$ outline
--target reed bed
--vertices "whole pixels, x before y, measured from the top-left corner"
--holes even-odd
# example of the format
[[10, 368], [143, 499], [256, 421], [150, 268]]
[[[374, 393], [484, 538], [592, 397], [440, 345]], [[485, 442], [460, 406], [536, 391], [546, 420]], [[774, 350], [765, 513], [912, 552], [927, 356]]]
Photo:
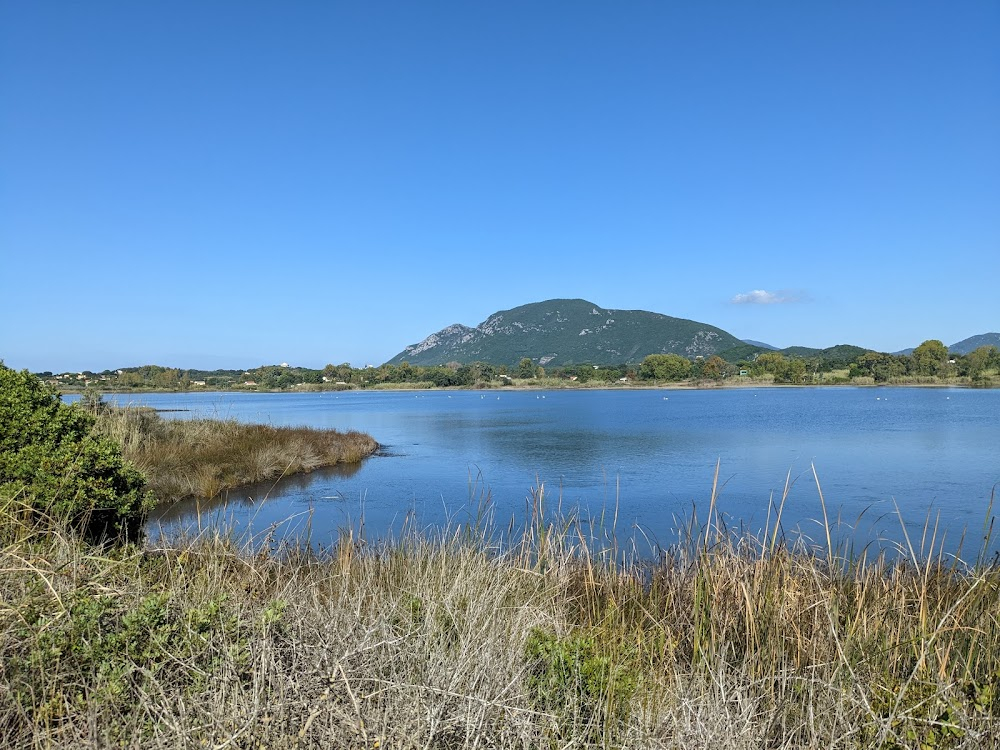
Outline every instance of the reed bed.
[[149, 488], [159, 502], [171, 502], [187, 497], [211, 498], [228, 489], [343, 463], [356, 463], [375, 452], [379, 446], [374, 439], [364, 433], [240, 423], [235, 420], [200, 419], [182, 420], [165, 420], [148, 407], [102, 408], [97, 415], [96, 430], [121, 445], [123, 456], [146, 475]]
[[548, 517], [543, 487], [535, 490], [523, 531], [496, 531], [486, 501], [475, 523], [435, 532], [410, 531], [394, 542], [371, 543], [349, 531], [330, 549], [258, 540], [243, 547], [217, 533], [102, 553], [29, 516], [15, 497], [0, 511], [0, 747], [427, 748], [874, 748], [1000, 748], [1000, 565], [984, 553], [968, 563], [945, 555], [929, 528], [924, 543], [867, 558], [809, 546], [781, 535], [779, 522], [758, 538], [728, 532], [710, 508], [707, 521], [687, 523], [681, 543], [654, 556], [627, 554], [608, 536], [599, 542], [571, 517]]

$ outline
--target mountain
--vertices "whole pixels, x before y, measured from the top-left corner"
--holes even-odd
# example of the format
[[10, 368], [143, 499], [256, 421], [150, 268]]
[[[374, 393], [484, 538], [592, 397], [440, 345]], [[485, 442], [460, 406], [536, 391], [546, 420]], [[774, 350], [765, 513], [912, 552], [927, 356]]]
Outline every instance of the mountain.
[[1000, 348], [1000, 333], [994, 332], [990, 332], [969, 337], [948, 347], [950, 352], [961, 354], [967, 354], [982, 346], [995, 346]]
[[464, 363], [480, 361], [498, 365], [514, 365], [525, 356], [542, 365], [560, 366], [585, 363], [598, 364], [617, 364], [640, 362], [646, 355], [658, 353], [675, 353], [690, 357], [711, 355], [743, 343], [738, 338], [716, 327], [703, 323], [640, 310], [617, 310], [605, 309], [583, 299], [556, 299], [522, 306], [495, 313], [474, 328], [459, 324], [449, 326], [408, 347], [391, 359], [387, 364], [439, 365], [454, 361]]
[[763, 342], [747, 339], [743, 339], [742, 343], [762, 349], [766, 350], [775, 351], [780, 348]]
[[719, 356], [728, 362], [733, 363], [744, 361], [754, 361], [758, 355], [772, 351], [757, 344], [747, 342], [718, 352]]

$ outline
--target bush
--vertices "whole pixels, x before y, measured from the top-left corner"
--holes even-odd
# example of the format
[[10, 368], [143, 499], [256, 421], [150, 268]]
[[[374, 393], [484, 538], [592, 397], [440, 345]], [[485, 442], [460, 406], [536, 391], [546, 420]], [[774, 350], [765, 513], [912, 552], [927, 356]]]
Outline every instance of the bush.
[[23, 498], [37, 514], [44, 514], [83, 533], [88, 539], [118, 541], [136, 537], [152, 501], [145, 489], [145, 479], [138, 471], [124, 462], [118, 444], [92, 433], [94, 418], [79, 407], [63, 404], [54, 390], [26, 371], [17, 372], [0, 364], [0, 498]]
[[622, 731], [630, 713], [630, 702], [637, 688], [638, 673], [624, 664], [617, 664], [610, 654], [602, 653], [597, 638], [574, 635], [561, 638], [551, 631], [535, 628], [530, 633], [525, 646], [525, 653], [528, 661], [527, 690], [534, 708], [554, 715], [558, 720], [560, 740], [583, 736], [595, 744], [607, 745], [609, 740]]

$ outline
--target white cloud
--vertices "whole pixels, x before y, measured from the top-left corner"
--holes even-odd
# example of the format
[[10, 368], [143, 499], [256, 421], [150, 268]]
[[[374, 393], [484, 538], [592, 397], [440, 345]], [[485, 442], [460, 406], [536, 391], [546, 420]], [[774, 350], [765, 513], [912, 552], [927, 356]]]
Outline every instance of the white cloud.
[[744, 293], [736, 294], [731, 300], [731, 304], [759, 304], [764, 305], [794, 303], [804, 301], [804, 296], [800, 293], [784, 290], [770, 291], [759, 289]]

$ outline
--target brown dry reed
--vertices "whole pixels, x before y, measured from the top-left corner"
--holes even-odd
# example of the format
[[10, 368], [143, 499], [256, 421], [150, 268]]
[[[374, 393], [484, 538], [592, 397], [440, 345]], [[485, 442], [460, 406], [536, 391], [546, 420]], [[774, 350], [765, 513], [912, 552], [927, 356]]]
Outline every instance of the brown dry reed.
[[115, 440], [122, 448], [123, 456], [146, 475], [149, 488], [159, 502], [171, 502], [187, 497], [211, 498], [225, 490], [344, 463], [356, 463], [375, 452], [379, 445], [372, 437], [360, 432], [240, 423], [231, 419], [163, 419], [153, 410], [141, 407], [105, 408], [97, 414], [97, 431]]
[[101, 552], [31, 517], [22, 498], [4, 500], [0, 544], [0, 748], [722, 748], [877, 748], [881, 750], [1000, 747], [1000, 566], [989, 555], [989, 528], [979, 557], [970, 563], [946, 555], [930, 523], [923, 539], [884, 554], [813, 548], [780, 533], [783, 500], [775, 505], [771, 528], [758, 537], [730, 533], [715, 514], [713, 493], [707, 520], [690, 519], [677, 546], [642, 556], [570, 516], [551, 515], [543, 486], [529, 498], [529, 519], [521, 531], [495, 528], [486, 494], [475, 522], [436, 532], [407, 532], [393, 542], [372, 543], [347, 530], [331, 549], [259, 542], [244, 546], [219, 533]]

